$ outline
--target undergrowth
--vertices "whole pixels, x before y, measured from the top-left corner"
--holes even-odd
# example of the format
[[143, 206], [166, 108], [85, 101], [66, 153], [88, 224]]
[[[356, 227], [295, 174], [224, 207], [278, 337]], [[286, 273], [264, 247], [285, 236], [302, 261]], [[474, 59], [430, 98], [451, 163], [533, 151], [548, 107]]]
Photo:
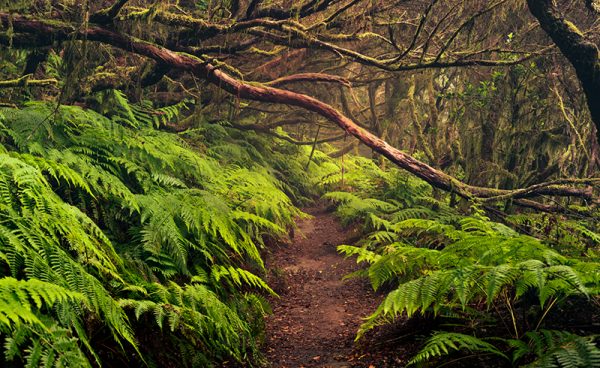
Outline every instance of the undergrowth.
[[358, 244], [338, 246], [339, 252], [352, 257], [366, 266], [348, 277], [367, 277], [374, 289], [386, 294], [383, 302], [364, 322], [358, 331], [357, 340], [374, 328], [412, 318], [425, 318], [435, 322], [436, 330], [424, 342], [421, 350], [409, 361], [408, 365], [481, 365], [480, 357], [495, 356], [496, 366], [569, 367], [600, 367], [600, 350], [597, 344], [597, 321], [600, 297], [600, 258], [597, 222], [594, 218], [573, 220], [564, 217], [526, 213], [504, 216], [497, 222], [486, 216], [486, 208], [479, 204], [450, 206], [450, 197], [436, 192], [424, 182], [394, 170], [382, 171], [371, 165], [354, 188], [352, 180], [348, 181], [348, 190], [328, 192], [324, 197], [336, 205], [337, 213], [343, 221], [363, 223], [365, 236]]
[[293, 203], [303, 203], [318, 193], [316, 181], [331, 172], [322, 156], [317, 155], [308, 173], [298, 162], [308, 160], [309, 149], [229, 128], [227, 122], [212, 124], [204, 123], [180, 135], [166, 130], [186, 108], [186, 103], [155, 109], [149, 103], [131, 104], [119, 91], [110, 91], [98, 96], [98, 112], [73, 106], [58, 106], [33, 101], [18, 109], [0, 109], [0, 331], [4, 340], [4, 353], [0, 361], [1, 366], [154, 366], [203, 367], [231, 360], [247, 364], [259, 364], [262, 317], [270, 311], [263, 295], [274, 293], [261, 277], [265, 270], [260, 253], [266, 238], [286, 237], [295, 217], [302, 214]]
[[171, 125], [186, 111], [185, 103], [155, 109], [149, 102], [131, 104], [121, 92], [109, 91], [97, 96], [95, 111], [38, 102], [0, 110], [0, 329], [4, 342], [3, 366], [171, 366], [202, 367], [232, 362], [253, 366], [263, 364], [259, 351], [264, 315], [270, 312], [265, 296], [275, 294], [262, 278], [266, 271], [261, 256], [268, 238], [285, 238], [301, 211], [296, 207], [325, 192], [343, 222], [364, 224], [364, 238], [356, 245], [341, 245], [338, 251], [366, 265], [352, 276], [368, 277], [374, 289], [387, 294], [382, 304], [366, 319], [358, 332], [357, 340], [376, 327], [415, 317], [435, 320], [435, 328], [408, 365], [447, 364], [494, 356], [499, 366], [600, 367], [600, 354], [593, 328], [597, 314], [600, 288], [600, 237], [595, 219], [571, 220], [553, 215], [517, 213], [491, 221], [487, 209], [478, 203], [451, 205], [451, 199], [419, 180], [394, 169], [382, 170], [370, 159], [351, 155], [331, 160], [328, 145], [315, 150], [232, 128], [227, 121], [200, 123], [182, 133], [171, 132]]

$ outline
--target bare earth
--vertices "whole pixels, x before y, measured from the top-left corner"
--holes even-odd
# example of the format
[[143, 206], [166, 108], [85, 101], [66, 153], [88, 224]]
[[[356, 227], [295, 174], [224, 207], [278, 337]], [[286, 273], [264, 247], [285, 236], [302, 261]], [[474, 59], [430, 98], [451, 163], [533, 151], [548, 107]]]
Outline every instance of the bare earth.
[[[267, 266], [271, 271], [270, 283], [281, 297], [272, 299], [273, 314], [267, 318], [266, 343], [263, 350], [271, 367], [385, 367], [402, 366], [397, 358], [378, 358], [373, 346], [368, 348], [355, 345], [354, 338], [362, 318], [375, 310], [383, 296], [374, 293], [367, 280], [361, 279], [342, 280], [344, 276], [358, 269], [354, 259], [345, 259], [336, 252], [337, 245], [351, 243], [357, 234], [355, 230], [343, 228], [334, 215], [319, 207], [305, 209], [313, 218], [299, 220], [292, 243], [275, 247], [267, 257]], [[370, 352], [365, 354], [362, 350]]]

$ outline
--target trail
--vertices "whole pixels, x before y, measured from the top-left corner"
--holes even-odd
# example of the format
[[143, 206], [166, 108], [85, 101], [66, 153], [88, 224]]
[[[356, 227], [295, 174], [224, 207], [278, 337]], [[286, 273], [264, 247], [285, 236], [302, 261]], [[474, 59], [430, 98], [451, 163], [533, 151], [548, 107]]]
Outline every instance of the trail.
[[381, 300], [381, 296], [376, 296], [366, 280], [361, 279], [341, 280], [344, 276], [358, 269], [354, 259], [345, 259], [335, 251], [338, 244], [346, 244], [356, 237], [356, 232], [351, 229], [344, 229], [336, 218], [323, 207], [305, 209], [313, 218], [299, 220], [297, 229], [291, 243], [277, 246], [267, 257], [267, 266], [272, 272], [270, 282], [281, 297], [272, 299], [273, 314], [267, 318], [265, 353], [271, 367], [368, 367], [372, 365], [365, 360], [365, 355], [354, 349], [354, 337], [362, 318], [374, 310]]

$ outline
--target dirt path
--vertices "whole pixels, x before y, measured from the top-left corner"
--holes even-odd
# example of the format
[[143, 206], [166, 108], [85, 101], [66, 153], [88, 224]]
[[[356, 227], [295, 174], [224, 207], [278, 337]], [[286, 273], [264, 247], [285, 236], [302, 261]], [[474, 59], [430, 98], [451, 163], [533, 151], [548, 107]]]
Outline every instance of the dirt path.
[[323, 208], [310, 208], [304, 210], [314, 218], [300, 220], [291, 245], [279, 245], [267, 258], [267, 265], [272, 271], [271, 283], [279, 294], [281, 298], [272, 300], [273, 312], [267, 321], [265, 354], [272, 367], [370, 367], [369, 363], [362, 361], [363, 355], [354, 349], [354, 338], [362, 317], [375, 309], [381, 297], [374, 294], [367, 281], [355, 279], [343, 281], [342, 277], [359, 268], [353, 259], [345, 259], [336, 252], [336, 246], [350, 241], [357, 236], [351, 229], [343, 229], [338, 220]]

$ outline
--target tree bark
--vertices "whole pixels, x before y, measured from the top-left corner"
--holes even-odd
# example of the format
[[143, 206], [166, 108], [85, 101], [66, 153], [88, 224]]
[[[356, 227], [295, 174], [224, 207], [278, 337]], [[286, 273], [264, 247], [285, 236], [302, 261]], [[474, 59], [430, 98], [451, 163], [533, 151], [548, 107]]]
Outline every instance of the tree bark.
[[585, 94], [592, 119], [596, 127], [597, 132], [596, 137], [600, 142], [600, 51], [597, 45], [586, 39], [573, 23], [564, 18], [558, 9], [554, 0], [526, 0], [530, 11], [538, 20], [543, 30], [547, 33], [563, 54], [573, 66], [580, 81]]
[[[177, 53], [152, 43], [140, 40], [102, 27], [92, 26], [85, 28], [77, 28], [70, 25], [53, 21], [35, 20], [23, 16], [0, 13], [0, 24], [6, 27], [10, 20], [16, 32], [52, 35], [55, 39], [68, 40], [75, 38], [85, 38], [90, 41], [100, 42], [153, 59], [160, 64], [191, 73], [207, 81], [239, 98], [269, 103], [282, 104], [299, 107], [318, 114], [336, 124], [349, 134], [355, 137], [368, 147], [384, 156], [399, 167], [424, 180], [434, 187], [457, 194], [466, 198], [487, 198], [491, 197], [514, 198], [518, 204], [519, 199], [542, 195], [571, 196], [592, 198], [592, 187], [581, 188], [567, 187], [561, 183], [554, 185], [539, 185], [514, 191], [472, 186], [464, 183], [445, 173], [417, 160], [392, 146], [383, 140], [359, 126], [332, 106], [310, 96], [286, 90], [241, 81], [229, 75], [210, 63], [190, 55]], [[579, 184], [589, 184], [596, 181], [583, 179], [575, 181]], [[524, 204], [532, 208], [538, 202], [528, 201]], [[545, 205], [539, 204], [539, 209], [544, 210]]]

